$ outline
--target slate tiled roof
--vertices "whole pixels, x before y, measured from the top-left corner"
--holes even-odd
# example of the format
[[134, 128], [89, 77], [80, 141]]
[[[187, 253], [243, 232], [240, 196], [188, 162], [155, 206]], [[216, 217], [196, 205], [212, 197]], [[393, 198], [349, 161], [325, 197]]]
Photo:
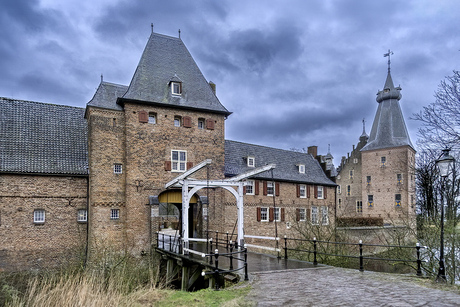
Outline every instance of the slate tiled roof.
[[117, 99], [123, 96], [126, 92], [128, 87], [126, 86], [112, 83], [101, 81], [101, 82], [97, 90], [92, 99], [88, 102], [88, 106], [92, 106], [109, 109], [119, 110], [123, 110], [122, 106], [116, 103]]
[[376, 99], [379, 104], [374, 120], [371, 132], [367, 144], [360, 150], [365, 151], [387, 148], [405, 146], [409, 146], [415, 149], [411, 142], [400, 106], [399, 101], [402, 97], [400, 93], [401, 89], [400, 87], [395, 88], [389, 71], [387, 77], [384, 87], [384, 90], [377, 93], [377, 97]]
[[[251, 156], [255, 158], [255, 167], [263, 166], [268, 164], [275, 163], [276, 167], [273, 171], [273, 180], [282, 181], [317, 184], [332, 186], [337, 185], [326, 176], [319, 163], [312, 155], [305, 153], [285, 150], [262, 146], [227, 140], [225, 142], [225, 176], [230, 177], [255, 169], [247, 166], [247, 157]], [[271, 179], [271, 170], [252, 177], [259, 179]], [[304, 164], [306, 169], [305, 173], [299, 173], [297, 164]]]
[[18, 173], [87, 175], [87, 125], [84, 116], [85, 109], [80, 108], [4, 98], [0, 98], [0, 172]]
[[[231, 114], [220, 102], [209, 84], [206, 80], [186, 47], [180, 38], [171, 37], [155, 33], [152, 33], [148, 41], [134, 75], [127, 91], [123, 98], [140, 101], [145, 103], [162, 104], [179, 107], [196, 109], [227, 114]], [[178, 81], [182, 82], [182, 96], [171, 95], [171, 91], [169, 87], [171, 81]], [[118, 102], [123, 104], [123, 99]]]

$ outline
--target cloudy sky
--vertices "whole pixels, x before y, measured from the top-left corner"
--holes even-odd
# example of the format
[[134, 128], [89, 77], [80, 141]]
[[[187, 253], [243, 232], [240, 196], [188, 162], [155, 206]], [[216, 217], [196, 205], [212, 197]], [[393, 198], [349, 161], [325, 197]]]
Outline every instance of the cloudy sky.
[[12, 98], [83, 107], [92, 97], [103, 73], [105, 81], [128, 85], [150, 34], [152, 22], [155, 32], [178, 37], [178, 32], [207, 79], [217, 84], [217, 95], [225, 107], [233, 113], [226, 122], [226, 138], [239, 141], [286, 149], [317, 145], [321, 154], [327, 153], [329, 143], [336, 163], [356, 144], [362, 131], [362, 119], [365, 118], [368, 134], [377, 108], [376, 93], [383, 88], [387, 72], [387, 58], [382, 57], [390, 48], [393, 52], [391, 70], [394, 83], [403, 87], [401, 105], [412, 140], [416, 144], [418, 123], [408, 118], [434, 100], [433, 95], [441, 80], [460, 68], [460, 2], [456, 0], [354, 1], [350, 0], [286, 1], [209, 0], [205, 1], [110, 0], [2, 0], [0, 14], [0, 96]]

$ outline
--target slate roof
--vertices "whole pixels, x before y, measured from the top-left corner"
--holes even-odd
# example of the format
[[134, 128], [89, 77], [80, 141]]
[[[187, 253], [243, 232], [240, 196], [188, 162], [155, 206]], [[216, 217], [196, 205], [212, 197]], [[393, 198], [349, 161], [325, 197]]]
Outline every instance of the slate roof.
[[87, 175], [87, 125], [84, 116], [85, 109], [73, 107], [4, 98], [0, 98], [0, 172], [13, 173], [25, 173], [71, 175]]
[[[136, 100], [148, 103], [203, 110], [220, 113], [231, 114], [220, 102], [209, 84], [206, 80], [186, 47], [180, 38], [171, 37], [155, 33], [152, 33], [148, 41], [128, 89], [125, 95], [118, 102], [122, 104], [124, 99]], [[178, 96], [171, 94], [170, 85], [170, 81], [178, 81], [182, 82], [182, 95]]]
[[112, 83], [101, 81], [101, 82], [92, 99], [88, 102], [87, 106], [92, 106], [109, 109], [118, 110], [123, 110], [122, 106], [116, 103], [117, 99], [125, 94], [128, 88], [127, 86]]
[[411, 142], [400, 106], [399, 101], [402, 97], [400, 93], [401, 89], [400, 87], [395, 88], [391, 76], [389, 71], [387, 77], [384, 87], [384, 90], [377, 93], [378, 108], [374, 120], [371, 132], [367, 144], [360, 151], [365, 151], [396, 147], [405, 146], [409, 146], [414, 149], [415, 149]]
[[[251, 156], [255, 158], [255, 167], [263, 166], [268, 164], [275, 163], [276, 167], [273, 171], [273, 179], [277, 181], [283, 181], [303, 183], [319, 184], [329, 186], [335, 186], [337, 185], [326, 176], [319, 163], [311, 154], [291, 151], [239, 142], [227, 140], [225, 142], [225, 177], [231, 177], [255, 169], [247, 166], [247, 157]], [[251, 178], [271, 180], [271, 170], [252, 177]], [[304, 174], [298, 172], [297, 164], [304, 164], [306, 170]]]

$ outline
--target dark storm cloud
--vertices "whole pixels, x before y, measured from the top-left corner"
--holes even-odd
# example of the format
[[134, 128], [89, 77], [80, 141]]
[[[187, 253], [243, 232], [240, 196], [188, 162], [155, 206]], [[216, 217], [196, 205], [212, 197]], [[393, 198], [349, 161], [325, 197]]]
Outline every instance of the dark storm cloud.
[[[375, 95], [384, 85], [387, 67], [383, 54], [389, 49], [395, 52], [392, 58], [392, 74], [394, 82], [403, 88], [401, 105], [406, 118], [433, 100], [433, 94], [441, 79], [458, 67], [460, 40], [458, 35], [460, 6], [456, 1], [443, 0], [433, 3], [427, 0], [407, 1], [293, 1], [289, 2], [224, 0], [182, 1], [68, 0], [2, 1], [0, 16], [0, 66], [3, 76], [0, 80], [0, 96], [82, 106], [92, 97], [103, 73], [106, 81], [128, 85], [150, 34], [150, 23], [154, 23], [154, 32], [177, 37], [181, 28], [181, 37], [207, 79], [216, 83], [219, 100], [233, 113], [226, 122], [226, 138], [287, 149], [318, 145], [322, 154], [330, 143], [333, 155], [339, 159], [356, 144], [362, 131], [362, 119], [366, 118], [366, 127], [369, 134], [377, 106]], [[414, 124], [407, 119], [407, 124], [415, 144]]]

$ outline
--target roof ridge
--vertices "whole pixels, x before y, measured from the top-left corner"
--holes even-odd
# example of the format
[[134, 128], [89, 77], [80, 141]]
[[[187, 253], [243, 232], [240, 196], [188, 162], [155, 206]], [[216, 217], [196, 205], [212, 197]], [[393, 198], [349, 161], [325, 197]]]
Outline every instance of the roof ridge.
[[37, 101], [27, 100], [19, 99], [4, 97], [0, 97], [0, 100], [7, 101], [23, 102], [28, 103], [40, 104], [53, 106], [60, 107], [72, 108], [84, 110], [86, 108], [81, 107], [65, 105], [60, 104], [43, 102]]
[[227, 140], [226, 138], [225, 142], [226, 141], [243, 144], [259, 147], [265, 148], [272, 149], [289, 152], [294, 153], [304, 154], [308, 154], [310, 153], [304, 152], [302, 152], [285, 149], [273, 147], [268, 146], [264, 145], [253, 144], [239, 141]]

